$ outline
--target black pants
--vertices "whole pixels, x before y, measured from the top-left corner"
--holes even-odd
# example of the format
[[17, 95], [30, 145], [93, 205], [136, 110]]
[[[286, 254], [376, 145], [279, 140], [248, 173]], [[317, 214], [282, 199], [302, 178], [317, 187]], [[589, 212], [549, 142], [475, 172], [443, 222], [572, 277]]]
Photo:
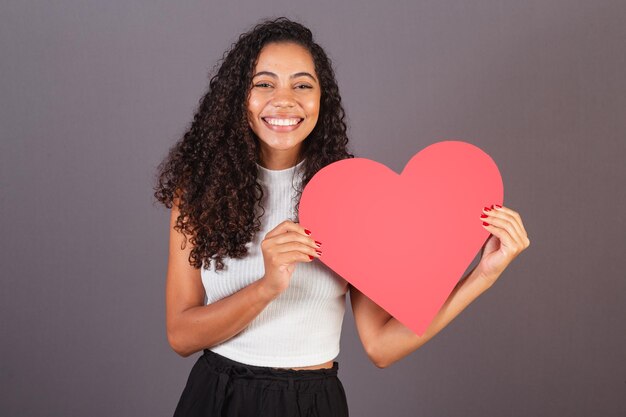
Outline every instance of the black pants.
[[208, 349], [204, 349], [204, 353], [198, 359], [192, 369], [175, 411], [174, 417], [266, 417], [270, 416], [291, 417], [345, 417], [349, 416], [345, 391], [338, 377], [338, 362], [334, 361], [332, 368], [308, 370], [274, 369], [269, 367], [253, 366], [231, 360]]

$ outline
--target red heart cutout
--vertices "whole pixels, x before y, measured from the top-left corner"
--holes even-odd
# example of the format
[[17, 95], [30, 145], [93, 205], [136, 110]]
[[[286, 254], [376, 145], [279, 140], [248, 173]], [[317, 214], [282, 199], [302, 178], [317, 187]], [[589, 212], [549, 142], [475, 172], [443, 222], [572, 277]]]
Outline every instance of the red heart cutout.
[[491, 157], [474, 145], [460, 141], [442, 141], [431, 145], [414, 155], [399, 175], [384, 165], [366, 158], [353, 158], [335, 162], [318, 171], [303, 190], [299, 207], [299, 223], [311, 231], [316, 240], [323, 242], [323, 254], [319, 259], [416, 334], [422, 335], [490, 234], [482, 225], [482, 207], [503, 203], [503, 185], [499, 170]]

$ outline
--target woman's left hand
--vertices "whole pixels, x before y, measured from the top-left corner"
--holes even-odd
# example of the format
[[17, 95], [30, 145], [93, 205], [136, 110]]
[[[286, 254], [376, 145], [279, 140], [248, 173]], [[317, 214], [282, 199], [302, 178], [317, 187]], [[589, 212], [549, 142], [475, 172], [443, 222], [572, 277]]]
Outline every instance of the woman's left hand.
[[483, 246], [481, 259], [475, 270], [487, 281], [488, 285], [492, 285], [508, 265], [514, 259], [524, 250], [529, 246], [530, 242], [522, 222], [520, 215], [516, 212], [504, 206], [500, 207], [492, 205], [493, 206], [484, 208], [480, 220], [489, 224], [482, 226], [492, 234]]

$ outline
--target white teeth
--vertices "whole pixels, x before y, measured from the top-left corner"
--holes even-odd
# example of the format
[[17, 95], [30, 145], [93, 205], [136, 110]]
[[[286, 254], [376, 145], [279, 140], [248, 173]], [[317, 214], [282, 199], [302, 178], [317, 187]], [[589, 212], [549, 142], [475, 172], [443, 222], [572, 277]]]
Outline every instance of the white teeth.
[[268, 123], [272, 125], [285, 126], [295, 125], [299, 123], [300, 119], [287, 119], [269, 118], [265, 118], [265, 119]]

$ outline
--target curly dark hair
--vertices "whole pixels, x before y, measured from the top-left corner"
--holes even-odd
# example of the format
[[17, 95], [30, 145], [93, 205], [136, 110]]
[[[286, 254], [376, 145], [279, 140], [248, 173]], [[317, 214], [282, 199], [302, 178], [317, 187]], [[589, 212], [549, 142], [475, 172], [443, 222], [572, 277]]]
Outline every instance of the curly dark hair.
[[[336, 161], [354, 157], [347, 149], [348, 140], [346, 132], [345, 114], [331, 61], [325, 52], [313, 39], [312, 32], [304, 26], [285, 17], [260, 22], [239, 38], [224, 55], [217, 74], [210, 78], [208, 92], [202, 97], [190, 127], [180, 140], [170, 149], [168, 155], [158, 166], [154, 197], [168, 208], [175, 204], [180, 212], [174, 229], [185, 234], [184, 246], [188, 235], [193, 246], [189, 258], [190, 265], [200, 269], [203, 262], [208, 270], [211, 258], [215, 260], [217, 270], [224, 269], [223, 257], [242, 258], [249, 252], [246, 245], [261, 228], [260, 218], [264, 212], [261, 202], [263, 190], [257, 179], [257, 163], [259, 159], [259, 140], [248, 124], [246, 105], [252, 82], [252, 77], [260, 51], [267, 43], [292, 42], [305, 47], [312, 56], [321, 87], [320, 111], [318, 120], [313, 130], [303, 142], [299, 160], [304, 159], [301, 185], [297, 190], [297, 211], [303, 189], [317, 171]], [[263, 211], [255, 218], [255, 203]]]

